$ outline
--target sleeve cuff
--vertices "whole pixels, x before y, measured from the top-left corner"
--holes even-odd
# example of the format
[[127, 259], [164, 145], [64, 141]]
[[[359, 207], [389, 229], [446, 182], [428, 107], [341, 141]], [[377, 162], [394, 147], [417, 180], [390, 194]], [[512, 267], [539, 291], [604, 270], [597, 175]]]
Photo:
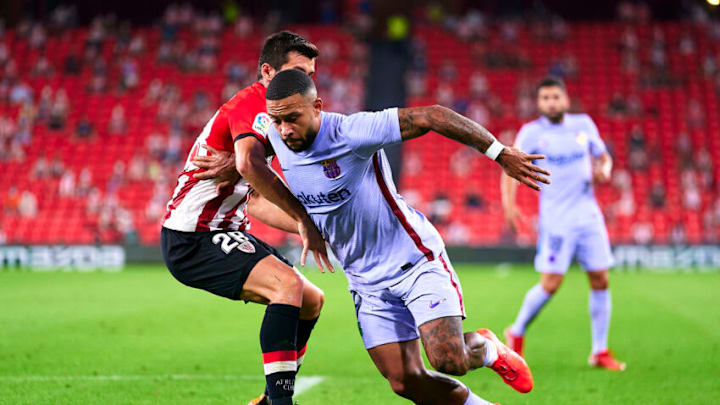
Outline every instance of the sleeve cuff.
[[249, 133], [245, 133], [237, 135], [233, 140], [233, 142], [236, 142], [241, 139], [248, 137], [254, 137], [257, 139], [264, 145], [266, 144], [266, 139], [255, 133], [251, 132]]

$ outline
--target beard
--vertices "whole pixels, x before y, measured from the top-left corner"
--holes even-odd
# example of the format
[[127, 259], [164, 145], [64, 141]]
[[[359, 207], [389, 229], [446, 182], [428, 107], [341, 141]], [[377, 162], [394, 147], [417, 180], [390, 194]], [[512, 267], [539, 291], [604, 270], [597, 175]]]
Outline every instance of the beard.
[[561, 111], [550, 113], [546, 113], [542, 115], [545, 115], [547, 119], [548, 118], [552, 123], [557, 124], [562, 122], [564, 118], [564, 115], [566, 111]]
[[301, 140], [301, 142], [291, 145], [285, 142], [286, 146], [294, 152], [301, 152], [307, 150], [312, 144], [317, 136], [317, 132], [308, 129], [308, 131], [305, 138]]

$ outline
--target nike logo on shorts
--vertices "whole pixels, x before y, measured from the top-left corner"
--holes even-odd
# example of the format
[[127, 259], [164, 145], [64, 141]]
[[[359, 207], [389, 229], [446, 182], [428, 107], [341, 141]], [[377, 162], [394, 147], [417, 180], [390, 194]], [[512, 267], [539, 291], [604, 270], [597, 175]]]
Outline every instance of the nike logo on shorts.
[[433, 309], [446, 300], [444, 299], [433, 302], [432, 301], [429, 305], [429, 308], [432, 309]]

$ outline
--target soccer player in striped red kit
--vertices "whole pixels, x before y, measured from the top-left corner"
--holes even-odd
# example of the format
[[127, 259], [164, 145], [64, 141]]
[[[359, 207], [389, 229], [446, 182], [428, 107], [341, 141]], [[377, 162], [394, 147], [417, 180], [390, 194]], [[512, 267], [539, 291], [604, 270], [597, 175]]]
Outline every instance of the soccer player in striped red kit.
[[421, 136], [431, 130], [457, 141], [470, 145], [497, 161], [509, 175], [536, 189], [535, 181], [549, 182], [542, 174], [549, 174], [531, 163], [542, 155], [527, 155], [515, 149], [505, 147], [480, 125], [441, 106], [389, 109], [375, 113], [362, 112], [347, 116], [324, 112], [313, 82], [308, 76], [295, 70], [286, 70], [277, 74], [269, 86], [266, 95], [268, 113], [274, 122], [268, 138], [283, 169], [288, 184], [326, 237], [344, 269], [354, 301], [363, 342], [377, 368], [387, 380], [395, 393], [416, 403], [430, 405], [485, 405], [489, 403], [473, 393], [459, 381], [424, 368], [419, 346], [421, 339], [430, 363], [440, 372], [462, 376], [470, 370], [486, 366], [497, 372], [505, 382], [520, 392], [529, 392], [533, 385], [530, 369], [522, 358], [504, 345], [487, 329], [463, 333], [462, 323], [465, 313], [459, 281], [449, 261], [440, 235], [422, 214], [408, 205], [396, 192], [383, 147]]
[[[263, 46], [258, 65], [258, 81], [239, 92], [219, 109], [205, 126], [192, 148], [164, 216], [161, 234], [163, 255], [167, 266], [174, 277], [183, 284], [208, 291], [222, 297], [267, 305], [260, 332], [260, 339], [266, 378], [266, 392], [251, 404], [292, 405], [295, 376], [304, 356], [308, 339], [320, 313], [324, 299], [322, 291], [307, 280], [276, 250], [249, 233], [248, 214], [271, 226], [300, 235], [303, 242], [302, 265], [309, 250], [313, 253], [320, 269], [324, 271], [323, 265], [332, 271], [327, 255], [324, 240], [299, 201], [269, 167], [266, 158], [266, 134], [272, 123], [266, 113], [265, 98], [266, 87], [277, 72], [286, 69], [297, 69], [307, 75], [313, 74], [318, 51], [316, 47], [298, 35], [288, 32], [280, 32], [268, 38]], [[213, 179], [219, 172], [200, 168], [195, 162], [202, 161], [224, 162], [220, 168], [223, 173], [231, 172], [233, 176], [217, 183]]]

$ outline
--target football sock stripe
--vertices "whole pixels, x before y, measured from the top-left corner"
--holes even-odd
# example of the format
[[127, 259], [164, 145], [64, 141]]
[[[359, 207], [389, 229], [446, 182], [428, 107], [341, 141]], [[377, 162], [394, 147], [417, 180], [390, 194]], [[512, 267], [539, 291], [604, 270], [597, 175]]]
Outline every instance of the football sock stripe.
[[266, 377], [266, 384], [268, 396], [274, 405], [292, 405], [292, 399], [294, 392], [294, 386], [297, 367], [297, 331], [300, 308], [284, 304], [270, 304], [266, 309], [260, 332], [260, 340]]

